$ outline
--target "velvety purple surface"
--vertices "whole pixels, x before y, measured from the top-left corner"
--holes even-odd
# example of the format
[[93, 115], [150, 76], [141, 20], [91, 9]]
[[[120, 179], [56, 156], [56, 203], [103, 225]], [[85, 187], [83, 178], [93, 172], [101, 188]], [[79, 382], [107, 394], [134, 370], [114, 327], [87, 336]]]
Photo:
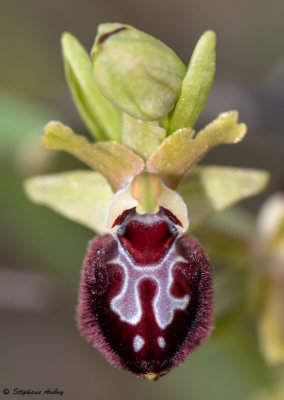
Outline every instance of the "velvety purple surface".
[[[152, 374], [163, 375], [186, 358], [195, 347], [203, 342], [210, 332], [212, 325], [212, 270], [207, 258], [201, 246], [195, 238], [184, 235], [176, 240], [177, 233], [170, 220], [158, 220], [151, 224], [147, 223], [143, 227], [143, 219], [136, 220], [130, 217], [118, 236], [119, 240], [108, 234], [96, 238], [90, 243], [82, 272], [78, 311], [78, 322], [84, 336], [97, 347], [110, 362], [116, 366], [124, 368], [142, 377], [146, 374]], [[150, 263], [163, 262], [170, 250], [177, 261], [171, 267], [172, 282], [170, 288], [170, 295], [177, 299], [182, 299], [185, 295], [190, 295], [190, 300], [184, 309], [175, 309], [171, 323], [162, 328], [157, 322], [153, 306], [158, 287], [157, 282], [150, 277], [142, 279], [139, 283], [138, 290], [142, 313], [138, 323], [134, 324], [122, 320], [117, 312], [111, 306], [111, 302], [121, 291], [125, 277], [125, 273], [117, 258], [121, 250], [119, 242], [124, 250], [139, 267], [149, 267]], [[143, 338], [144, 344], [138, 352], [133, 345], [134, 338], [138, 336]], [[165, 278], [168, 266], [166, 261], [159, 272], [159, 278], [162, 283]], [[161, 336], [165, 342], [164, 348], [158, 345], [158, 340]], [[127, 302], [131, 305], [132, 298], [127, 298]], [[129, 279], [133, 276], [129, 272]], [[163, 312], [168, 313], [166, 308]], [[185, 260], [181, 261], [182, 256]]]

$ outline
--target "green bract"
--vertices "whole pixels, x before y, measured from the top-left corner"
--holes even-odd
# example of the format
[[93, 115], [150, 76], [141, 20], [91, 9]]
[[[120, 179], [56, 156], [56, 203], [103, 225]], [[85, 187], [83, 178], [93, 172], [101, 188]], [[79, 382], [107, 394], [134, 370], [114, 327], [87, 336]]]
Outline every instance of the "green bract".
[[193, 127], [205, 105], [214, 79], [216, 66], [216, 37], [215, 33], [211, 31], [207, 31], [202, 35], [197, 44], [190, 60], [186, 75], [183, 81], [181, 93], [180, 97], [175, 107], [170, 126], [170, 133], [171, 133], [178, 129], [185, 127]]
[[64, 33], [61, 40], [66, 79], [69, 85], [72, 96], [80, 114], [90, 131], [96, 140], [103, 140], [112, 139], [119, 140], [120, 136], [121, 115], [119, 111], [102, 95], [97, 86], [94, 79], [92, 65], [89, 55], [83, 47], [75, 37], [69, 33]]
[[121, 110], [135, 118], [150, 121], [158, 120], [165, 116], [173, 107], [180, 93], [182, 83], [185, 73], [185, 66], [175, 53], [168, 47], [160, 41], [145, 33], [127, 25], [117, 24], [104, 24], [99, 26], [98, 33], [92, 51], [95, 78], [98, 85], [105, 97]]

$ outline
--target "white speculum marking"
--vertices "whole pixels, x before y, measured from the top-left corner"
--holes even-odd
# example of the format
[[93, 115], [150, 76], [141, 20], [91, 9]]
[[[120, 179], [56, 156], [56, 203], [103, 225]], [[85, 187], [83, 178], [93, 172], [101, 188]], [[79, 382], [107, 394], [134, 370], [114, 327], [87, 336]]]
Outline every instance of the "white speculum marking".
[[124, 274], [124, 281], [120, 293], [111, 300], [111, 309], [118, 314], [121, 320], [133, 325], [138, 324], [142, 316], [142, 310], [141, 301], [138, 288], [140, 282], [144, 279], [152, 279], [156, 284], [156, 290], [152, 305], [155, 319], [157, 324], [161, 329], [165, 329], [173, 320], [175, 310], [184, 310], [187, 306], [190, 299], [189, 295], [179, 298], [173, 297], [170, 292], [173, 281], [172, 269], [177, 262], [187, 262], [184, 258], [176, 254], [175, 243], [163, 259], [159, 263], [148, 266], [140, 266], [134, 263], [118, 241], [119, 251], [117, 257], [108, 262], [118, 264], [123, 268]]
[[166, 344], [165, 339], [161, 336], [160, 335], [157, 339], [158, 344], [160, 348], [164, 348]]
[[133, 340], [133, 348], [135, 352], [137, 352], [141, 350], [145, 343], [144, 339], [139, 335], [136, 335]]

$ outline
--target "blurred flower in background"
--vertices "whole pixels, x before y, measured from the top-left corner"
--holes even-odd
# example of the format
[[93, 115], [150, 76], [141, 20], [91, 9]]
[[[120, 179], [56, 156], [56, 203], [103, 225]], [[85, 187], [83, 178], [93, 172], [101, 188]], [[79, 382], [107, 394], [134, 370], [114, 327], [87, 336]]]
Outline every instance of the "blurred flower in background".
[[266, 361], [271, 365], [281, 365], [284, 361], [284, 256], [284, 192], [277, 192], [269, 197], [264, 203], [261, 208], [257, 220], [257, 226], [258, 236], [256, 246], [257, 256], [254, 274], [259, 277], [259, 302], [260, 304], [258, 324], [258, 329], [260, 348]]

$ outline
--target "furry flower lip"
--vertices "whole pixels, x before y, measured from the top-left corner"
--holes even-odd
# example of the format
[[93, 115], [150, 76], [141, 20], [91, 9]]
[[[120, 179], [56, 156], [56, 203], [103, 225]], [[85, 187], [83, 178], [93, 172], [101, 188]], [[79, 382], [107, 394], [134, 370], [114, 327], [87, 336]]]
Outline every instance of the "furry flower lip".
[[[161, 206], [156, 214], [138, 214], [135, 207], [125, 210], [114, 219], [108, 234], [95, 238], [90, 244], [83, 266], [79, 299], [78, 322], [84, 336], [97, 347], [110, 362], [116, 366], [126, 369], [141, 377], [145, 377], [156, 380], [182, 361], [208, 336], [212, 326], [212, 269], [201, 246], [195, 238], [183, 234], [184, 228], [182, 223], [171, 210]], [[109, 213], [113, 211], [114, 203], [121, 200], [118, 194], [109, 208]], [[173, 196], [178, 196], [172, 191]]]

